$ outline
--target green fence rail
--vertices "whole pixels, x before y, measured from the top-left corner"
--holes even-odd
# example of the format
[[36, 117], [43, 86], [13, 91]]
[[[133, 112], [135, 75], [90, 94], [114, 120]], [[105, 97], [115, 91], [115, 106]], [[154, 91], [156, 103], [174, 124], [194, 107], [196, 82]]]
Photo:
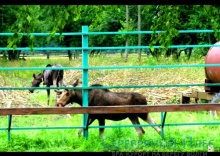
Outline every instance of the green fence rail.
[[[82, 50], [82, 67], [63, 67], [55, 69], [56, 70], [62, 69], [65, 70], [82, 70], [82, 87], [77, 87], [77, 89], [82, 89], [83, 93], [83, 107], [88, 107], [88, 89], [97, 88], [139, 88], [168, 87], [199, 86], [219, 86], [220, 83], [210, 84], [203, 84], [205, 83], [197, 84], [185, 84], [163, 85], [158, 84], [156, 85], [152, 85], [130, 86], [116, 86], [88, 87], [88, 78], [89, 80], [88, 71], [91, 70], [102, 70], [106, 69], [111, 70], [118, 69], [135, 68], [133, 69], [140, 68], [188, 68], [197, 67], [216, 66], [220, 66], [220, 64], [208, 64], [172, 65], [166, 65], [144, 66], [119, 66], [97, 67], [93, 67], [89, 66], [88, 61], [89, 56], [88, 51], [94, 49], [104, 50], [109, 49], [149, 49], [151, 46], [142, 46], [108, 47], [88, 47], [88, 36], [91, 35], [128, 34], [152, 34], [154, 31], [144, 31], [122, 32], [88, 32], [88, 26], [82, 26], [82, 32], [72, 33], [61, 33], [65, 36], [80, 35], [82, 36], [82, 47], [34, 47], [34, 50], [38, 51], [41, 50], [53, 50], [57, 51], [64, 50]], [[82, 126], [55, 127], [11, 127], [12, 115], [8, 115], [8, 128], [0, 128], [0, 130], [8, 130], [8, 140], [10, 140], [10, 130], [26, 130], [49, 129], [65, 129], [80, 128], [84, 128], [83, 133], [84, 137], [88, 137], [88, 131], [85, 129], [88, 118], [88, 114], [83, 114], [83, 122]], [[162, 138], [164, 135], [164, 130], [163, 126], [185, 126], [190, 125], [188, 126], [197, 125], [219, 125], [220, 122], [214, 122], [192, 123], [186, 123], [166, 124], [165, 121], [166, 116], [166, 112], [161, 112], [161, 123], [156, 125], [162, 126]], [[216, 47], [220, 46], [220, 45], [208, 44], [203, 45], [172, 45], [168, 48], [187, 48], [191, 47], [193, 48], [212, 47]], [[22, 67], [20, 68], [16, 67], [12, 68], [4, 67], [0, 67], [0, 71], [3, 70], [42, 70], [47, 68], [38, 67], [40, 68], [32, 67]], [[179, 33], [213, 33], [213, 30], [179, 30]], [[30, 87], [0, 87], [0, 90], [26, 90], [30, 89]], [[35, 33], [25, 34], [20, 33], [23, 35], [46, 36], [50, 35], [50, 33]], [[102, 127], [109, 128], [115, 128], [119, 126], [89, 126], [89, 128], [98, 128]], [[15, 50], [23, 50], [28, 51], [31, 49], [27, 47], [19, 47]], [[13, 36], [13, 33], [0, 33], [0, 36]], [[0, 47], [0, 50], [13, 50], [13, 48]], [[122, 127], [133, 127], [136, 125], [119, 125]], [[36, 87], [36, 89], [47, 89], [48, 87], [42, 87], [40, 88]], [[140, 126], [154, 126], [150, 124], [145, 125], [141, 124]], [[58, 87], [61, 89], [68, 88], [72, 88], [70, 87]], [[154, 46], [154, 48], [161, 48], [161, 46]], [[51, 89], [56, 89], [56, 87], [49, 87]], [[60, 35], [59, 33], [55, 33], [56, 36]], [[156, 31], [156, 33], [160, 33], [162, 31]]]
[[[130, 46], [122, 47], [124, 46], [110, 47], [85, 47], [81, 46], [83, 47], [34, 47], [34, 50], [38, 51], [45, 50], [51, 50], [55, 51], [66, 50], [83, 50], [81, 49], [88, 50], [106, 50], [106, 49], [110, 50], [114, 50], [121, 49], [119, 50], [130, 49], [148, 49], [151, 47], [149, 46]], [[152, 31], [142, 31], [116, 32], [91, 32], [85, 31], [87, 32], [74, 32], [62, 33], [63, 36], [68, 36], [79, 35], [83, 36], [94, 35], [113, 35], [132, 34], [151, 34], [154, 32]], [[168, 47], [171, 48], [196, 48], [215, 47], [219, 47], [220, 45], [208, 44], [203, 44], [201, 45], [172, 45]], [[215, 31], [211, 30], [180, 30], [177, 32], [182, 33], [212, 33]], [[25, 36], [29, 35], [38, 36], [48, 36], [52, 34], [48, 33], [28, 33], [30, 34], [22, 33], [18, 33]], [[15, 49], [20, 50], [28, 51], [31, 49], [27, 47], [18, 47]], [[0, 33], [0, 36], [12, 36], [15, 34], [13, 33]], [[0, 47], [0, 50], [13, 50], [13, 48]], [[62, 34], [58, 33], [53, 34], [56, 36], [60, 36]], [[163, 46], [152, 46], [155, 48], [160, 48]], [[164, 32], [162, 31], [154, 31], [157, 33]]]

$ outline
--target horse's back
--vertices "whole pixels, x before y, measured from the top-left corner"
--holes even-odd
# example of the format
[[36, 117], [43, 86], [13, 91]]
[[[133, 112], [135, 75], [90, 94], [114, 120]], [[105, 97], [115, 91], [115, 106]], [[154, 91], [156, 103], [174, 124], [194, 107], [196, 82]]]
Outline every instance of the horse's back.
[[62, 65], [60, 64], [55, 64], [51, 67], [62, 67]]
[[[63, 79], [64, 71], [63, 69], [59, 70], [53, 70], [52, 73], [53, 80], [54, 78], [58, 79], [58, 81], [62, 80]], [[62, 65], [60, 64], [54, 64], [53, 66], [54, 68], [58, 67], [62, 67]]]
[[[53, 80], [57, 80], [58, 82], [62, 80], [63, 79], [64, 71], [62, 70], [45, 70], [43, 74], [44, 74], [44, 78], [45, 84], [53, 85]], [[62, 65], [60, 64], [56, 64], [52, 65], [48, 64], [47, 67], [51, 67], [54, 68], [58, 67], [62, 67]]]

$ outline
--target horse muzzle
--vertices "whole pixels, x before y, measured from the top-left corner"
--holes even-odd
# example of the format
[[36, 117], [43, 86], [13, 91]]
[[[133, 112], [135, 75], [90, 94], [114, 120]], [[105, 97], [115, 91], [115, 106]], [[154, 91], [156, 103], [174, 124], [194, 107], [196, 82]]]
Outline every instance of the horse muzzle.
[[63, 107], [65, 106], [61, 103], [56, 103], [56, 106], [59, 107]]

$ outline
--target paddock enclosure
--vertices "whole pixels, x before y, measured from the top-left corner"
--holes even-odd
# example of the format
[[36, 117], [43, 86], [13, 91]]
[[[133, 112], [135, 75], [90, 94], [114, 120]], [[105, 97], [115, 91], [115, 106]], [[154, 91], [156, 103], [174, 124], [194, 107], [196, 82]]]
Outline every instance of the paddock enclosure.
[[[200, 86], [218, 86], [218, 83], [203, 83], [206, 81], [196, 84], [189, 83], [187, 84], [152, 84], [130, 85], [122, 86], [124, 85], [112, 86], [89, 86], [89, 71], [116, 70], [137, 69], [135, 70], [146, 69], [161, 69], [172, 68], [176, 69], [187, 68], [196, 68], [201, 67], [203, 68], [207, 66], [219, 66], [219, 64], [192, 64], [170, 65], [157, 65], [135, 66], [89, 66], [88, 59], [89, 61], [89, 50], [114, 50], [137, 49], [149, 49], [149, 46], [143, 46], [101, 47], [88, 47], [89, 35], [112, 35], [127, 34], [125, 35], [134, 34], [145, 34], [145, 35], [153, 33], [152, 31], [142, 31], [120, 32], [88, 32], [88, 26], [82, 26], [82, 32], [72, 33], [62, 33], [62, 35], [82, 35], [82, 47], [34, 47], [34, 51], [45, 51], [43, 50], [62, 51], [70, 50], [75, 51], [81, 51], [82, 63], [82, 67], [65, 67], [55, 68], [58, 70], [62, 69], [65, 70], [78, 70], [82, 71], [82, 86], [76, 89], [82, 89], [83, 95], [83, 107], [77, 107], [55, 108], [47, 107], [41, 108], [37, 107], [15, 108], [0, 108], [0, 116], [8, 116], [7, 127], [1, 127], [0, 130], [8, 131], [8, 140], [10, 140], [10, 135], [12, 130], [31, 130], [42, 129], [46, 130], [53, 129], [66, 129], [83, 128], [83, 133], [84, 137], [88, 137], [88, 132], [85, 128], [87, 123], [88, 113], [133, 113], [156, 112], [160, 113], [160, 123], [156, 125], [163, 127], [161, 136], [164, 138], [166, 126], [182, 126], [205, 125], [219, 125], [220, 122], [204, 122], [188, 123], [190, 122], [182, 123], [166, 123], [166, 118], [169, 114], [168, 112], [197, 111], [205, 111], [220, 110], [219, 103], [201, 103], [193, 104], [185, 100], [184, 104], [168, 104], [160, 103], [159, 105], [135, 106], [123, 106], [89, 107], [88, 104], [88, 90], [95, 88], [109, 89], [132, 88], [136, 89], [145, 88], [160, 88]], [[44, 115], [47, 114], [83, 114], [82, 126], [73, 126], [71, 125], [67, 127], [24, 127], [20, 128], [11, 126], [13, 115]], [[0, 71], [27, 70], [45, 70], [47, 67], [0, 67]], [[218, 47], [219, 45], [209, 45], [173, 45], [168, 48], [191, 48]], [[179, 33], [212, 33], [212, 30], [179, 30]], [[28, 90], [32, 87], [7, 87], [1, 86], [0, 91], [9, 90]], [[46, 36], [50, 33], [31, 33], [35, 36]], [[0, 33], [0, 36], [12, 36], [14, 33]], [[29, 48], [25, 47], [18, 47], [17, 50], [29, 51]], [[13, 48], [8, 49], [5, 47], [0, 47], [1, 51], [13, 50]], [[39, 88], [35, 88], [35, 90], [46, 90], [48, 87], [41, 87]], [[133, 127], [133, 125], [121, 125], [121, 127]], [[71, 87], [59, 87], [59, 89], [64, 89], [66, 88], [71, 89]], [[141, 126], [156, 126], [154, 125], [147, 124], [145, 125], [141, 124]], [[99, 128], [99, 126], [89, 126], [89, 128]], [[114, 128], [119, 126], [106, 126], [104, 127]], [[161, 48], [161, 46], [154, 46], [155, 49]], [[189, 98], [182, 94], [182, 98]], [[50, 87], [51, 90], [58, 88]], [[213, 96], [209, 100], [217, 93], [213, 93]], [[56, 33], [57, 37], [60, 34]], [[157, 31], [158, 34], [161, 31]]]

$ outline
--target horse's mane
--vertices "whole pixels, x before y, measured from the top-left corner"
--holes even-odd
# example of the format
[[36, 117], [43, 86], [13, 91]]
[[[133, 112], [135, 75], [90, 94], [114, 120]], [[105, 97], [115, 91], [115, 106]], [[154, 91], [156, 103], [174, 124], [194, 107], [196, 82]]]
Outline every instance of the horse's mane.
[[[104, 85], [98, 84], [93, 84], [90, 86], [102, 86]], [[108, 89], [107, 89], [101, 89], [107, 92], [111, 91]]]

